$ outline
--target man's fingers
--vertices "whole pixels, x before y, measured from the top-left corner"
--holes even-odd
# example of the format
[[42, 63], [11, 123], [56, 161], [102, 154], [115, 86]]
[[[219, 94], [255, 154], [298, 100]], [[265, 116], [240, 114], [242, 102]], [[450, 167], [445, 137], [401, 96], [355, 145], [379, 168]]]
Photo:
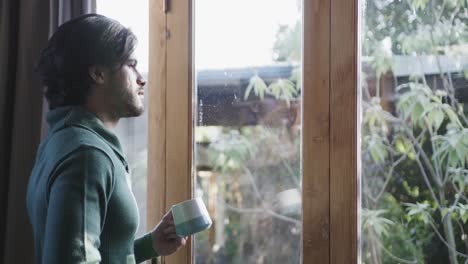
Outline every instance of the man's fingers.
[[177, 237], [176, 242], [176, 246], [178, 247], [185, 246], [186, 244], [186, 238], [181, 237]]
[[171, 240], [178, 241], [180, 238], [177, 234], [173, 233], [169, 234], [166, 236], [166, 238]]
[[166, 239], [171, 240], [171, 243], [176, 246], [178, 247], [186, 245], [186, 243], [188, 239], [188, 237], [180, 237], [174, 233], [166, 236]]
[[163, 216], [162, 220], [165, 221], [173, 221], [173, 217], [172, 210], [170, 210]]
[[176, 229], [174, 225], [171, 225], [169, 226], [163, 230], [163, 232], [165, 235], [174, 234], [176, 233]]
[[163, 217], [160, 224], [162, 229], [165, 229], [170, 226], [174, 226], [174, 222], [172, 214], [172, 212], [171, 210], [167, 212]]

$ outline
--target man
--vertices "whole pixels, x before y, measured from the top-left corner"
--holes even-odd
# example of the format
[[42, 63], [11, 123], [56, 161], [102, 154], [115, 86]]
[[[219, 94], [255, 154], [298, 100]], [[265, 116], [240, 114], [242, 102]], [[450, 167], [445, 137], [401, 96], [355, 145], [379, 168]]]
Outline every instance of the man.
[[138, 263], [154, 257], [172, 254], [186, 243], [186, 239], [176, 236], [172, 215], [170, 210], [151, 232], [138, 239], [134, 238], [138, 223], [138, 211], [134, 197], [130, 189], [128, 164], [118, 139], [112, 131], [120, 118], [140, 116], [144, 110], [143, 102], [145, 81], [137, 69], [137, 61], [133, 53], [136, 45], [136, 38], [132, 32], [117, 22], [101, 15], [92, 14], [80, 17], [63, 24], [51, 38], [47, 47], [42, 51], [36, 67], [46, 88], [45, 94], [50, 110], [47, 115], [49, 134], [39, 147], [27, 192], [27, 202], [28, 212], [33, 228], [35, 243], [36, 263], [52, 264], [58, 263]]

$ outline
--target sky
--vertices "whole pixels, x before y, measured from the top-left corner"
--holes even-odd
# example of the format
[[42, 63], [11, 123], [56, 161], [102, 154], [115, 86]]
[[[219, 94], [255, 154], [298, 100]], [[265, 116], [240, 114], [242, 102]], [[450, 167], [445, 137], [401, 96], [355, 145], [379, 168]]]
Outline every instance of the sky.
[[[194, 34], [195, 66], [197, 70], [206, 69], [216, 69], [246, 67], [266, 65], [272, 64], [273, 55], [272, 50], [277, 30], [280, 24], [292, 25], [301, 17], [301, 13], [298, 9], [298, 0], [194, 0]], [[124, 25], [131, 28], [140, 41], [135, 54], [139, 59], [139, 67], [142, 72], [147, 71], [148, 65], [148, 50], [149, 46], [148, 39], [148, 1], [154, 0], [98, 0], [97, 5], [97, 12], [118, 20]]]

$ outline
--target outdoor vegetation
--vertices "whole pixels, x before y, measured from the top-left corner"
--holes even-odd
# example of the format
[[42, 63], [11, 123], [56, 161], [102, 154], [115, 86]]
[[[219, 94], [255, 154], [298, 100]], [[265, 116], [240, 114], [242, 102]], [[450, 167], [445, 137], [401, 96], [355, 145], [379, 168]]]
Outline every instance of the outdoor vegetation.
[[[467, 221], [468, 217], [468, 122], [466, 108], [467, 98], [463, 95], [468, 87], [468, 0], [368, 0], [363, 7], [362, 44], [363, 65], [362, 80], [362, 202], [361, 222], [362, 226], [362, 263], [468, 263]], [[409, 69], [407, 76], [397, 76], [399, 68]], [[403, 60], [411, 65], [399, 65]]]
[[301, 136], [300, 121], [300, 106], [301, 74], [299, 65], [301, 60], [301, 37], [302, 25], [299, 20], [294, 26], [279, 26], [277, 33], [277, 39], [273, 46], [273, 56], [278, 65], [294, 65], [288, 78], [276, 78], [265, 80], [253, 67], [249, 83], [243, 89], [240, 101], [247, 104], [258, 116], [255, 124], [247, 126], [243, 124], [224, 126], [196, 127], [195, 135], [197, 144], [197, 186], [198, 194], [203, 196], [214, 221], [211, 229], [196, 236], [195, 245], [195, 255], [196, 263], [301, 263], [301, 233], [302, 229], [301, 208], [300, 140]]
[[[361, 263], [468, 263], [468, 239], [466, 235], [468, 216], [468, 141], [467, 97], [468, 81], [468, 0], [369, 0], [363, 1], [361, 39], [362, 46], [361, 89], [362, 93], [361, 142], [362, 181], [361, 238]], [[301, 204], [282, 208], [280, 193], [285, 190], [296, 190], [300, 193], [301, 180], [300, 169], [300, 122], [283, 122], [283, 125], [271, 126], [264, 124], [248, 127], [199, 128], [199, 143], [204, 145], [210, 159], [213, 179], [198, 177], [199, 183], [216, 185], [215, 200], [207, 203], [216, 204], [216, 217], [215, 233], [206, 233], [197, 237], [197, 258], [210, 263], [300, 263]], [[300, 106], [300, 66], [286, 79], [280, 79], [268, 83], [254, 73], [245, 89], [244, 100], [275, 100], [289, 108]], [[298, 66], [300, 61], [301, 25], [299, 21], [296, 26], [279, 28], [274, 49], [274, 57], [277, 62], [286, 61]]]

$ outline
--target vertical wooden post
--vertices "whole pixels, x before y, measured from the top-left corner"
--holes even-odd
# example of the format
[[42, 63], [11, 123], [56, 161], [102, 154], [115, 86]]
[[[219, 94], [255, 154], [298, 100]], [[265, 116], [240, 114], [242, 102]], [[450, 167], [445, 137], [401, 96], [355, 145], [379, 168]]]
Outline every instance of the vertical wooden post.
[[160, 220], [164, 214], [166, 209], [166, 117], [166, 75], [167, 69], [166, 60], [167, 56], [166, 29], [166, 18], [163, 1], [149, 1], [149, 39], [150, 45], [149, 54], [148, 97], [148, 127], [147, 188], [147, 230], [153, 229]]
[[[192, 106], [192, 58], [191, 1], [174, 1], [167, 10], [167, 1], [150, 1], [149, 9], [150, 15], [150, 50], [149, 71], [148, 142], [148, 228], [153, 228], [170, 208], [174, 204], [191, 198], [192, 194]], [[173, 255], [162, 259], [162, 263], [190, 263], [192, 254], [191, 240], [186, 246]]]
[[302, 102], [303, 106], [302, 117], [302, 143], [303, 211], [303, 232], [302, 257], [303, 263], [329, 263], [330, 256], [329, 243], [330, 221], [329, 210], [330, 206], [329, 193], [330, 184], [329, 180], [330, 164], [329, 160], [330, 148], [329, 140], [330, 102], [330, 0], [305, 0], [303, 6], [304, 18], [303, 59], [303, 79]]
[[331, 241], [330, 248], [330, 263], [357, 263], [359, 247], [358, 240], [358, 213], [359, 205], [358, 156], [358, 141], [359, 114], [358, 71], [359, 67], [358, 62], [358, 0], [331, 0], [331, 19], [330, 78], [330, 106], [330, 155], [330, 227], [331, 231], [330, 236]]
[[[172, 205], [191, 198], [192, 194], [192, 151], [193, 147], [192, 142], [192, 91], [193, 83], [192, 72], [193, 68], [192, 59], [192, 1], [171, 1], [166, 23], [167, 37], [167, 49], [166, 111], [166, 210], [169, 210]], [[191, 263], [192, 255], [191, 239], [187, 245], [176, 253], [166, 258], [166, 263], [172, 264]]]

